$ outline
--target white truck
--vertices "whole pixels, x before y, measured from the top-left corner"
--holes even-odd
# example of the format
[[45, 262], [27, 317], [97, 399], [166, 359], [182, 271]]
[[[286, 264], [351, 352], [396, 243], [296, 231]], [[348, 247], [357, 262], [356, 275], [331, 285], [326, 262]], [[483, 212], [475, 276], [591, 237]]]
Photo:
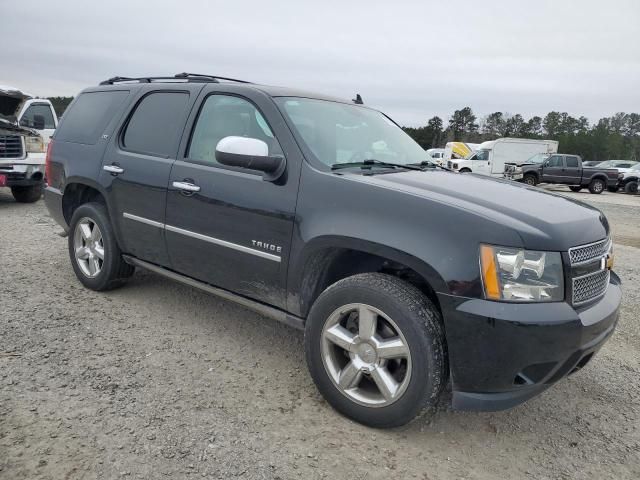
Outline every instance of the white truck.
[[45, 152], [51, 137], [58, 125], [58, 121], [54, 108], [49, 100], [36, 98], [16, 88], [0, 85], [0, 187], [10, 187], [16, 202], [29, 203], [37, 201], [41, 196], [43, 188], [45, 171]]
[[431, 160], [437, 164], [442, 166], [445, 150], [441, 148], [430, 148], [432, 149], [427, 149], [426, 152], [428, 159]]
[[470, 172], [497, 177], [503, 177], [506, 164], [522, 165], [535, 155], [558, 153], [558, 142], [551, 140], [543, 140], [512, 138], [507, 137], [481, 143], [475, 151], [465, 159], [453, 159], [447, 162], [447, 167], [460, 173]]

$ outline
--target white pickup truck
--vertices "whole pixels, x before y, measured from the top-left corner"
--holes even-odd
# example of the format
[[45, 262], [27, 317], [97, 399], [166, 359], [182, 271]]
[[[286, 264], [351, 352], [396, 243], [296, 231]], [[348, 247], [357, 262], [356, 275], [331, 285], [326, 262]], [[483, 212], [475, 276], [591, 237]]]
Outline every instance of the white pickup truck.
[[29, 203], [37, 201], [41, 196], [43, 188], [45, 171], [45, 152], [51, 136], [57, 127], [58, 121], [54, 108], [49, 100], [36, 98], [16, 88], [0, 85], [0, 187], [10, 187], [16, 202]]

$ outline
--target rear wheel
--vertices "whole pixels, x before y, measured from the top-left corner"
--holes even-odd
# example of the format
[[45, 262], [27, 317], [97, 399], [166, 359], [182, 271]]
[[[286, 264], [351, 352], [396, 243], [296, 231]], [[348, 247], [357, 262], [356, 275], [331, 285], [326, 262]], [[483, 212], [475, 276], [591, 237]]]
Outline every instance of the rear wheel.
[[582, 187], [580, 186], [569, 186], [569, 189], [574, 192], [578, 192], [581, 191]]
[[339, 412], [363, 424], [380, 428], [399, 426], [409, 422], [427, 406], [435, 403], [447, 379], [448, 369], [445, 341], [440, 313], [430, 301], [416, 288], [393, 276], [376, 273], [356, 275], [342, 280], [325, 290], [315, 302], [307, 320], [305, 332], [305, 351], [309, 371], [322, 395]]
[[627, 183], [626, 184], [624, 188], [626, 193], [635, 194], [638, 192], [638, 181], [631, 181]]
[[43, 190], [43, 184], [37, 184], [39, 185], [27, 186], [17, 186], [11, 187], [11, 191], [14, 198], [17, 202], [22, 203], [33, 203], [37, 201], [41, 198]]
[[134, 267], [124, 262], [111, 225], [107, 211], [105, 206], [99, 203], [87, 203], [77, 208], [72, 216], [68, 241], [69, 254], [74, 271], [77, 277], [84, 286], [90, 289], [100, 291], [112, 289], [121, 285], [125, 279], [131, 276], [134, 271]]
[[538, 182], [537, 176], [532, 174], [528, 174], [524, 176], [523, 181], [526, 184], [532, 186], [536, 186]]
[[592, 180], [588, 188], [589, 188], [590, 193], [595, 194], [601, 194], [604, 190], [606, 187], [604, 180], [600, 179], [601, 178], [597, 178]]

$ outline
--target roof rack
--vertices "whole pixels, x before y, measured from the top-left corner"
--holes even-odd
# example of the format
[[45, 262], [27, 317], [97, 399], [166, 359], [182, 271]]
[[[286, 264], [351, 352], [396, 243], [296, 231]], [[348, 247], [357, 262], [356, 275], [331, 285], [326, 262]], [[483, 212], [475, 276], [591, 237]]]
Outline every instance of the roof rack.
[[247, 81], [226, 77], [211, 75], [199, 74], [183, 72], [175, 75], [173, 77], [169, 76], [130, 77], [124, 77], [118, 76], [110, 78], [99, 83], [99, 85], [112, 85], [116, 83], [124, 83], [128, 82], [147, 83], [167, 81], [182, 82], [180, 81], [193, 82], [204, 82], [219, 83], [220, 80], [239, 83], [252, 83]]

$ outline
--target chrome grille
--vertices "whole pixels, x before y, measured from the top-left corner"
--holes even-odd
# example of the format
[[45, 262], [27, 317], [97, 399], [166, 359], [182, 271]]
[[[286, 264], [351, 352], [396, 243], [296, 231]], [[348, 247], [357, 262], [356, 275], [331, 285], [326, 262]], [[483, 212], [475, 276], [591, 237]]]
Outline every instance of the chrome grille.
[[583, 303], [598, 297], [604, 294], [608, 286], [610, 273], [609, 270], [601, 270], [594, 273], [579, 277], [573, 279], [573, 303], [574, 305]]
[[23, 158], [23, 149], [22, 144], [21, 137], [16, 135], [0, 135], [0, 159], [15, 158]]
[[594, 243], [576, 247], [569, 248], [569, 253], [571, 264], [573, 265], [589, 261], [603, 256], [608, 252], [610, 241], [608, 238], [607, 239]]

